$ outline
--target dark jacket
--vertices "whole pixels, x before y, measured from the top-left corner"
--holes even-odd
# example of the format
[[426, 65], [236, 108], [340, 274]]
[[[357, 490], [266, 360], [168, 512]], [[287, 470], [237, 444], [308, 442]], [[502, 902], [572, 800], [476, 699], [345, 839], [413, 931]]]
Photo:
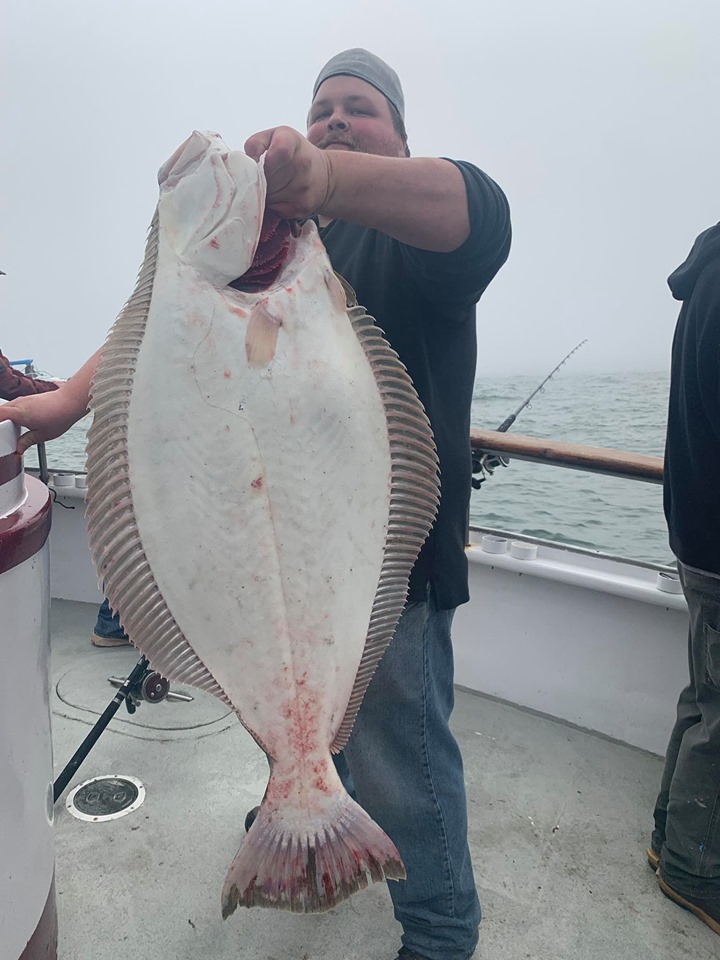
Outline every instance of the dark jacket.
[[59, 383], [29, 377], [14, 370], [5, 356], [0, 351], [0, 399], [7, 400], [12, 400], [18, 397], [47, 392], [57, 389]]
[[665, 456], [664, 501], [671, 549], [683, 564], [720, 576], [720, 223], [698, 236], [687, 259], [669, 278], [668, 283], [674, 297], [682, 302], [673, 343], [669, 408]]

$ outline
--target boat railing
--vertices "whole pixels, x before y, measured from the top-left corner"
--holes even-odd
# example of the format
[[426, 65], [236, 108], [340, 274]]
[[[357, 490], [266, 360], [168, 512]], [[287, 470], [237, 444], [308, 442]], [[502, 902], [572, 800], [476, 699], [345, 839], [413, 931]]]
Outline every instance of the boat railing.
[[473, 429], [470, 434], [471, 446], [475, 455], [489, 454], [505, 459], [513, 459], [583, 471], [609, 476], [642, 481], [662, 485], [663, 477], [663, 458], [608, 448], [592, 446], [489, 430]]
[[[610, 448], [590, 446], [551, 439], [525, 436], [492, 430], [472, 429], [470, 433], [471, 448], [477, 456], [484, 454], [494, 455], [506, 459], [514, 459], [622, 478], [661, 484], [663, 479], [663, 458]], [[82, 474], [84, 471], [65, 471], [61, 468], [48, 468], [45, 443], [38, 445], [39, 469], [30, 467], [27, 472], [38, 474], [46, 483], [50, 471]]]

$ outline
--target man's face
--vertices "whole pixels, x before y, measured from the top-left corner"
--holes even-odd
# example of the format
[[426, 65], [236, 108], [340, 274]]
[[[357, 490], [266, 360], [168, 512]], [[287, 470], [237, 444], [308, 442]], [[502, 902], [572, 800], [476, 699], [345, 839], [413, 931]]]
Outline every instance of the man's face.
[[347, 150], [392, 157], [405, 156], [405, 144], [395, 129], [387, 100], [376, 88], [364, 81], [354, 77], [340, 75], [329, 78], [321, 84], [312, 103], [309, 114], [307, 136], [310, 142], [321, 149], [334, 150]]

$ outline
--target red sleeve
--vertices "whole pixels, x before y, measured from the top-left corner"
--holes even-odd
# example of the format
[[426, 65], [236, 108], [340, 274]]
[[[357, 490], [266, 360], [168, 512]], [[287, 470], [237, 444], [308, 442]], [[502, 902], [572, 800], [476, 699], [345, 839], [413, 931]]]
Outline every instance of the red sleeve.
[[7, 359], [0, 351], [0, 398], [4, 400], [12, 400], [18, 397], [48, 392], [57, 389], [58, 384], [54, 382], [31, 378], [17, 372], [12, 367]]

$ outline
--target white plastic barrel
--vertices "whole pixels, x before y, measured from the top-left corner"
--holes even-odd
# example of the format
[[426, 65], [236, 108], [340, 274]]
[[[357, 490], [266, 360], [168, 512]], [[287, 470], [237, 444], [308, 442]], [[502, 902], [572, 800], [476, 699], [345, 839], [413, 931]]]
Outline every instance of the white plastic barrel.
[[50, 495], [41, 481], [23, 475], [21, 460], [15, 454], [18, 431], [10, 422], [0, 422], [0, 771], [0, 953], [3, 960], [55, 960], [57, 954], [57, 921], [55, 904], [52, 779], [52, 756], [49, 699], [49, 565]]

